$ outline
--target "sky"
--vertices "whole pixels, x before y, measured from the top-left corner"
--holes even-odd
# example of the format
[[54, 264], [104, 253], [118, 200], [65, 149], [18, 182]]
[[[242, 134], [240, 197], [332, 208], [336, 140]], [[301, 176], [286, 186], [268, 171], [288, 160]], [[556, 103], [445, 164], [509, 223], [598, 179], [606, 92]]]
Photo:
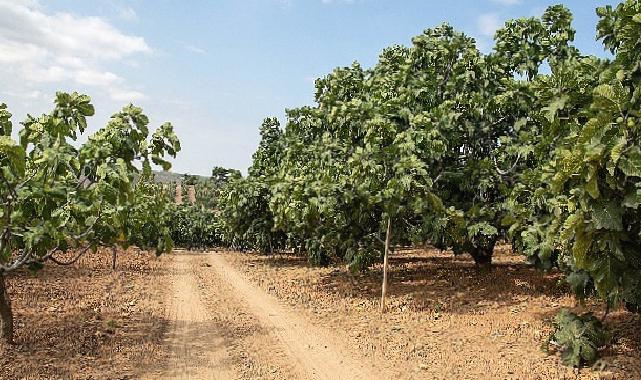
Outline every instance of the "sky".
[[[209, 175], [214, 165], [246, 170], [259, 140], [258, 129], [264, 117], [277, 116], [284, 125], [285, 109], [313, 104], [314, 80], [331, 72], [333, 68], [357, 61], [366, 67], [374, 65], [383, 48], [396, 44], [409, 45], [412, 37], [445, 21], [476, 39], [481, 51], [490, 52], [493, 34], [507, 19], [540, 15], [546, 7], [560, 1], [516, 0], [210, 0], [175, 1], [163, 0], [49, 0], [0, 0], [0, 103], [6, 103], [13, 114], [12, 122], [19, 123], [28, 114], [35, 115], [51, 111], [56, 91], [76, 91], [91, 95], [97, 113], [90, 121], [90, 133], [105, 125], [111, 115], [130, 102], [142, 107], [154, 128], [168, 120], [173, 124], [183, 147], [172, 168], [173, 172]], [[562, 2], [572, 10], [577, 34], [575, 44], [586, 54], [605, 55], [601, 43], [595, 40], [596, 7], [618, 1], [567, 0]]]

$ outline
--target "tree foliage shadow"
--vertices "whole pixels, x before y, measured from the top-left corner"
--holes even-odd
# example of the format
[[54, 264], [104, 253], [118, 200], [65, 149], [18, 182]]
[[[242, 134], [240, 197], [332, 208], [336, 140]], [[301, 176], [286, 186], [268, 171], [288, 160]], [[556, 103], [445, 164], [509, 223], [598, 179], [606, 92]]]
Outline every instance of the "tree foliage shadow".
[[[550, 297], [559, 297], [569, 294], [569, 290], [562, 280], [561, 274], [557, 272], [543, 273], [514, 255], [499, 254], [490, 270], [480, 270], [476, 268], [472, 259], [466, 255], [455, 256], [450, 253], [431, 249], [402, 251], [390, 256], [388, 297], [402, 299], [405, 306], [418, 311], [434, 308], [437, 303], [441, 306], [455, 299], [461, 301], [452, 312], [465, 313], [496, 305], [509, 306], [521, 303], [526, 298], [545, 296]], [[382, 268], [380, 264], [363, 273], [352, 273], [344, 266], [334, 266], [329, 270], [319, 270], [317, 290], [341, 297], [363, 299], [372, 302], [379, 299], [382, 277]], [[256, 254], [247, 254], [248, 265], [265, 265], [274, 269], [286, 269], [311, 268], [304, 257], [287, 254], [269, 256]]]
[[159, 359], [160, 353], [156, 350], [167, 328], [167, 321], [162, 318], [145, 313], [127, 318], [113, 315], [102, 315], [88, 308], [64, 314], [53, 310], [39, 313], [18, 313], [16, 316], [21, 325], [16, 331], [15, 346], [3, 347], [0, 357], [0, 379], [48, 378], [76, 378], [80, 375], [99, 378], [122, 378], [134, 376], [137, 368]]

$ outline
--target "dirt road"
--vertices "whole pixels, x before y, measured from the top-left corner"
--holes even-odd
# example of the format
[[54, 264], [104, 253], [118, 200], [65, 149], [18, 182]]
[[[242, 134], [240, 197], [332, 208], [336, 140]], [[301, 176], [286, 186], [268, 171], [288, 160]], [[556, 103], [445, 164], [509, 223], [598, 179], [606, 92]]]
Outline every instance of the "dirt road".
[[340, 337], [323, 328], [313, 325], [287, 306], [281, 304], [272, 296], [248, 281], [221, 256], [216, 254], [176, 253], [170, 265], [172, 288], [166, 301], [167, 316], [171, 321], [171, 329], [166, 342], [171, 351], [171, 359], [166, 367], [147, 374], [145, 378], [214, 379], [252, 378], [298, 379], [370, 379], [387, 378], [384, 371], [369, 359], [363, 359], [343, 345]]
[[174, 257], [171, 268], [173, 284], [167, 300], [166, 318], [172, 322], [171, 330], [167, 337], [166, 342], [170, 348], [171, 358], [168, 367], [160, 374], [148, 375], [147, 378], [154, 378], [158, 377], [182, 379], [233, 379], [233, 373], [225, 361], [226, 357], [224, 338], [216, 332], [211, 316], [203, 302], [195, 275], [196, 268], [194, 262], [197, 256], [182, 254]]

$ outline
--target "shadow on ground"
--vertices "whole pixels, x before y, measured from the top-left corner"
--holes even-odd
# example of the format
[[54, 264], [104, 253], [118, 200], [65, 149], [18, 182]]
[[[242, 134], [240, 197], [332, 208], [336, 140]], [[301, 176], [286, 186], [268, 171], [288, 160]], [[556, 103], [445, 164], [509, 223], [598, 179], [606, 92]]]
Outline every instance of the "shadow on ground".
[[[461, 303], [454, 311], [460, 313], [466, 313], [497, 304], [504, 306], [519, 304], [526, 298], [539, 296], [558, 297], [569, 295], [569, 290], [563, 281], [561, 273], [555, 272], [544, 274], [525, 262], [517, 256], [501, 253], [496, 256], [491, 270], [480, 270], [476, 268], [472, 259], [466, 255], [455, 256], [450, 253], [436, 250], [400, 252], [391, 256], [388, 272], [388, 296], [405, 299], [405, 306], [417, 311], [428, 310], [441, 306], [435, 305], [436, 300], [460, 299]], [[352, 274], [345, 266], [319, 269], [318, 284], [313, 284], [323, 291], [341, 297], [363, 299], [374, 301], [379, 299], [382, 276], [382, 266], [378, 264], [365, 273]], [[247, 254], [249, 265], [265, 265], [276, 270], [311, 268], [305, 258], [292, 255], [275, 255], [271, 256], [252, 254]]]
[[120, 251], [118, 266], [115, 272], [111, 269], [111, 252], [102, 251], [89, 254], [71, 266], [47, 265], [43, 270], [34, 274], [23, 272], [12, 273], [8, 278], [8, 291], [11, 297], [14, 311], [15, 345], [0, 347], [0, 379], [104, 378], [125, 378], [134, 376], [142, 365], [163, 361], [161, 346], [163, 336], [167, 330], [167, 321], [159, 317], [162, 307], [150, 296], [156, 280], [160, 282], [167, 272], [153, 254], [125, 253]]

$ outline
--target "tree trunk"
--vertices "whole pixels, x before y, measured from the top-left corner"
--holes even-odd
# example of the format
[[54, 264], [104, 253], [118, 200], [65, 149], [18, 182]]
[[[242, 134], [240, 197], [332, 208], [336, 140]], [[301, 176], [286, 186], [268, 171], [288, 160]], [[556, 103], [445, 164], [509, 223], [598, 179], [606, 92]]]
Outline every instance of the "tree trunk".
[[9, 344], [13, 344], [13, 316], [10, 299], [8, 294], [6, 290], [5, 277], [4, 273], [0, 272], [0, 341]]
[[117, 248], [116, 247], [112, 247], [112, 270], [116, 271], [117, 250]]
[[492, 263], [493, 252], [494, 250], [495, 242], [491, 242], [486, 246], [477, 247], [473, 247], [468, 251], [474, 260], [477, 267], [482, 268], [490, 268]]
[[388, 218], [388, 223], [386, 235], [384, 255], [383, 272], [382, 294], [381, 299], [381, 313], [384, 313], [386, 311], [386, 307], [385, 303], [387, 291], [387, 280], [388, 258], [390, 245], [391, 235], [391, 218]]

